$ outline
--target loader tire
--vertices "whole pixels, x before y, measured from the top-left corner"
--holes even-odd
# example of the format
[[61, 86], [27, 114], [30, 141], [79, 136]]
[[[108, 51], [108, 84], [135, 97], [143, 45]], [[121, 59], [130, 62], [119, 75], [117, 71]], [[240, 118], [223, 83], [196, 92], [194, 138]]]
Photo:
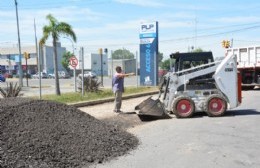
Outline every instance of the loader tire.
[[182, 96], [178, 97], [174, 100], [172, 108], [173, 112], [176, 116], [178, 118], [187, 118], [192, 117], [192, 114], [193, 116], [195, 110], [195, 106], [193, 100], [189, 97], [185, 96]]
[[206, 114], [207, 112], [208, 116], [213, 117], [218, 117], [224, 115], [225, 112], [227, 108], [227, 102], [225, 98], [223, 96], [219, 95], [212, 95], [208, 97], [206, 101]]

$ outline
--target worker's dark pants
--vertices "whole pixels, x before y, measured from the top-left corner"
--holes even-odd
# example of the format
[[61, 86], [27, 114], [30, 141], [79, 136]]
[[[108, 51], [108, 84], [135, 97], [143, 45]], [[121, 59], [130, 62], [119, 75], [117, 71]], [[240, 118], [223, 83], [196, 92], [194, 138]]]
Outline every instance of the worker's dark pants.
[[119, 111], [121, 109], [122, 99], [122, 91], [116, 91], [115, 93], [115, 97], [114, 106], [115, 104], [114, 109], [115, 111]]

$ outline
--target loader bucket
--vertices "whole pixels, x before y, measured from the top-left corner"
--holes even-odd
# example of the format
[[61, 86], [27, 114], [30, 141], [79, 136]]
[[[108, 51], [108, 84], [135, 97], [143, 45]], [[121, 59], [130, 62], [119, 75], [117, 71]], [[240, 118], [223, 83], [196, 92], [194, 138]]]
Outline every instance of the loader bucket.
[[138, 116], [149, 116], [161, 118], [166, 118], [170, 117], [168, 116], [166, 111], [163, 105], [160, 101], [159, 99], [153, 100], [150, 96], [149, 98], [145, 100], [135, 107], [135, 110], [139, 110]]

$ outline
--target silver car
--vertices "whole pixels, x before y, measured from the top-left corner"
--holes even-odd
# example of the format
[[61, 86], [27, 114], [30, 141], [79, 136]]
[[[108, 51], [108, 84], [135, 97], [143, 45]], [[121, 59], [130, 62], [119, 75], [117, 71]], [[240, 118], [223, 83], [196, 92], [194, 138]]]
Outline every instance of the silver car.
[[[47, 73], [43, 72], [42, 71], [40, 75], [42, 79], [47, 78], [48, 77]], [[32, 78], [35, 79], [39, 79], [40, 77], [39, 76], [39, 72], [35, 73], [37, 74], [32, 75]]]
[[65, 79], [66, 78], [70, 78], [71, 77], [67, 72], [63, 71], [58, 71], [58, 74], [59, 78]]
[[[96, 73], [90, 71], [86, 71], [85, 73], [84, 71], [84, 77], [88, 77], [95, 78], [97, 77]], [[78, 76], [79, 77], [83, 76], [82, 75], [81, 72]]]

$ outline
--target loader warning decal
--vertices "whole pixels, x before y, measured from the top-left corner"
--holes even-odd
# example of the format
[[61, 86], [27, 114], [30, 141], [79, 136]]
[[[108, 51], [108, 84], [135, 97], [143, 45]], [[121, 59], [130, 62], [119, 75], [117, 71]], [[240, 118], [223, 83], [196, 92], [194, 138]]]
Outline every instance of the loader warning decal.
[[140, 85], [157, 85], [158, 77], [158, 27], [158, 22], [152, 22], [150, 23], [142, 23], [140, 27], [140, 36], [139, 34], [140, 40]]

